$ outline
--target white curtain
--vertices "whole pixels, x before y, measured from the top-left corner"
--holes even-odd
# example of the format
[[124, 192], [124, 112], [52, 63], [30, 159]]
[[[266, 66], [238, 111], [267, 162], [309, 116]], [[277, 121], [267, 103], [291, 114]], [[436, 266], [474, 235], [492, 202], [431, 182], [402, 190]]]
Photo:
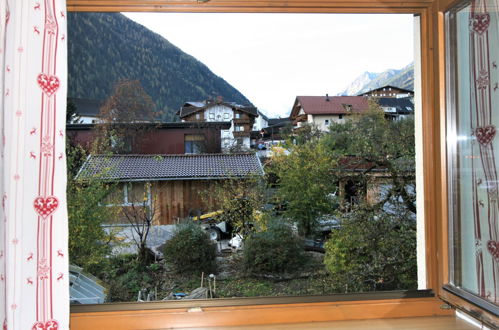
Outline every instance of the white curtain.
[[0, 0], [0, 73], [2, 112], [0, 118], [1, 139], [0, 178], [0, 195], [2, 202], [0, 217], [0, 319], [4, 329], [69, 329], [69, 296], [67, 241], [67, 219], [65, 189], [66, 181], [65, 152], [65, 121], [67, 77], [66, 16], [65, 0]]

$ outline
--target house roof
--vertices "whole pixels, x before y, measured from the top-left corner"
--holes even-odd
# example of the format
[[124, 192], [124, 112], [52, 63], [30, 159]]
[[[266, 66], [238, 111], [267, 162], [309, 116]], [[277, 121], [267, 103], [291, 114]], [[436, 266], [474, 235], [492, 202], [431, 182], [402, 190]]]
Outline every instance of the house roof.
[[78, 173], [77, 179], [85, 180], [96, 177], [103, 180], [132, 181], [153, 181], [176, 180], [191, 180], [214, 179], [245, 177], [253, 175], [264, 175], [263, 169], [258, 157], [252, 153], [242, 153], [238, 154], [214, 154], [180, 155], [90, 155]]
[[68, 98], [68, 101], [73, 103], [76, 107], [76, 112], [79, 116], [94, 117], [99, 117], [100, 109], [104, 105], [104, 101], [100, 100], [80, 98]]
[[389, 107], [396, 108], [398, 114], [399, 113], [413, 113], [414, 109], [414, 105], [410, 98], [377, 98], [376, 100], [381, 107]]
[[292, 118], [296, 117], [301, 109], [307, 114], [318, 115], [338, 114], [357, 113], [366, 112], [369, 108], [368, 100], [366, 98], [359, 96], [297, 96], [290, 117]]
[[202, 111], [211, 107], [220, 105], [228, 107], [234, 110], [245, 112], [256, 117], [258, 116], [258, 112], [256, 107], [252, 106], [244, 106], [233, 102], [229, 102], [217, 101], [205, 100], [207, 101], [195, 102], [190, 101], [185, 103], [184, 104], [177, 113], [181, 119], [189, 115], [197, 112]]
[[372, 89], [366, 92], [359, 94], [359, 96], [369, 95], [370, 94], [377, 91], [383, 91], [384, 88], [389, 89], [387, 88], [392, 88], [393, 90], [397, 90], [401, 92], [410, 93], [414, 93], [414, 91], [398, 87], [391, 85], [386, 85], [376, 88]]

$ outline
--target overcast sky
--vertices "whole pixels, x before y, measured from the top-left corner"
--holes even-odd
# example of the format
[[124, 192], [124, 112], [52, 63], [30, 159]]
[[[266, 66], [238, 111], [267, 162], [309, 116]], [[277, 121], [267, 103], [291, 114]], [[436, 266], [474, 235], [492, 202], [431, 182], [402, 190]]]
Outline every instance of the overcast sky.
[[262, 111], [271, 116], [288, 116], [296, 95], [334, 95], [340, 92], [357, 77], [365, 71], [380, 72], [390, 68], [399, 69], [413, 61], [413, 15], [347, 14], [216, 14], [126, 13], [128, 17], [161, 35], [185, 52], [195, 57], [237, 89]]

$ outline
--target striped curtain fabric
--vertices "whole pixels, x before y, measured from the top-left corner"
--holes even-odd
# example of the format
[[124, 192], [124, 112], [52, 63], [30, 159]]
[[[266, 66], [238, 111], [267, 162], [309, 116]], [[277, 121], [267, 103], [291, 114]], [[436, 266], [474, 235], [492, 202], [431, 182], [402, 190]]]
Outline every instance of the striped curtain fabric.
[[65, 0], [0, 0], [0, 73], [1, 81], [0, 95], [2, 106], [0, 121], [1, 138], [0, 169], [0, 196], [2, 201], [0, 213], [0, 293], [0, 321], [5, 329], [69, 329], [69, 296], [67, 238], [65, 139], [65, 121], [67, 80], [66, 5]]

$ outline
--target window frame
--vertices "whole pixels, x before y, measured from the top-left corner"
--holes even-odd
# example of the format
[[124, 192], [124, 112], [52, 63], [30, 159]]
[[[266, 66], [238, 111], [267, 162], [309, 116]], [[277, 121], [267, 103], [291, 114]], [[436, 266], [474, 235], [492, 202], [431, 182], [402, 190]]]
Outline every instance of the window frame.
[[423, 151], [424, 183], [425, 209], [424, 214], [426, 261], [426, 287], [432, 289], [437, 297], [420, 298], [394, 298], [370, 300], [354, 295], [347, 301], [338, 301], [341, 295], [313, 297], [285, 297], [280, 300], [269, 298], [257, 298], [221, 300], [212, 307], [203, 305], [202, 301], [192, 301], [185, 305], [173, 304], [166, 306], [162, 303], [120, 304], [97, 306], [71, 306], [72, 329], [87, 328], [98, 324], [102, 328], [104, 323], [110, 325], [122, 324], [127, 328], [153, 328], [169, 326], [208, 326], [262, 324], [398, 317], [433, 315], [452, 315], [453, 311], [441, 308], [442, 302], [439, 298], [463, 310], [480, 315], [482, 319], [494, 321], [492, 316], [442, 288], [449, 280], [449, 257], [448, 244], [446, 155], [445, 134], [445, 71], [444, 12], [460, 1], [453, 0], [413, 0], [409, 2], [394, 0], [316, 0], [312, 1], [302, 0], [210, 0], [204, 1], [168, 0], [67, 0], [68, 11], [108, 11], [194, 12], [337, 13], [391, 13], [414, 14], [420, 16], [421, 63], [421, 107], [426, 110], [422, 112], [423, 139], [422, 143]]

